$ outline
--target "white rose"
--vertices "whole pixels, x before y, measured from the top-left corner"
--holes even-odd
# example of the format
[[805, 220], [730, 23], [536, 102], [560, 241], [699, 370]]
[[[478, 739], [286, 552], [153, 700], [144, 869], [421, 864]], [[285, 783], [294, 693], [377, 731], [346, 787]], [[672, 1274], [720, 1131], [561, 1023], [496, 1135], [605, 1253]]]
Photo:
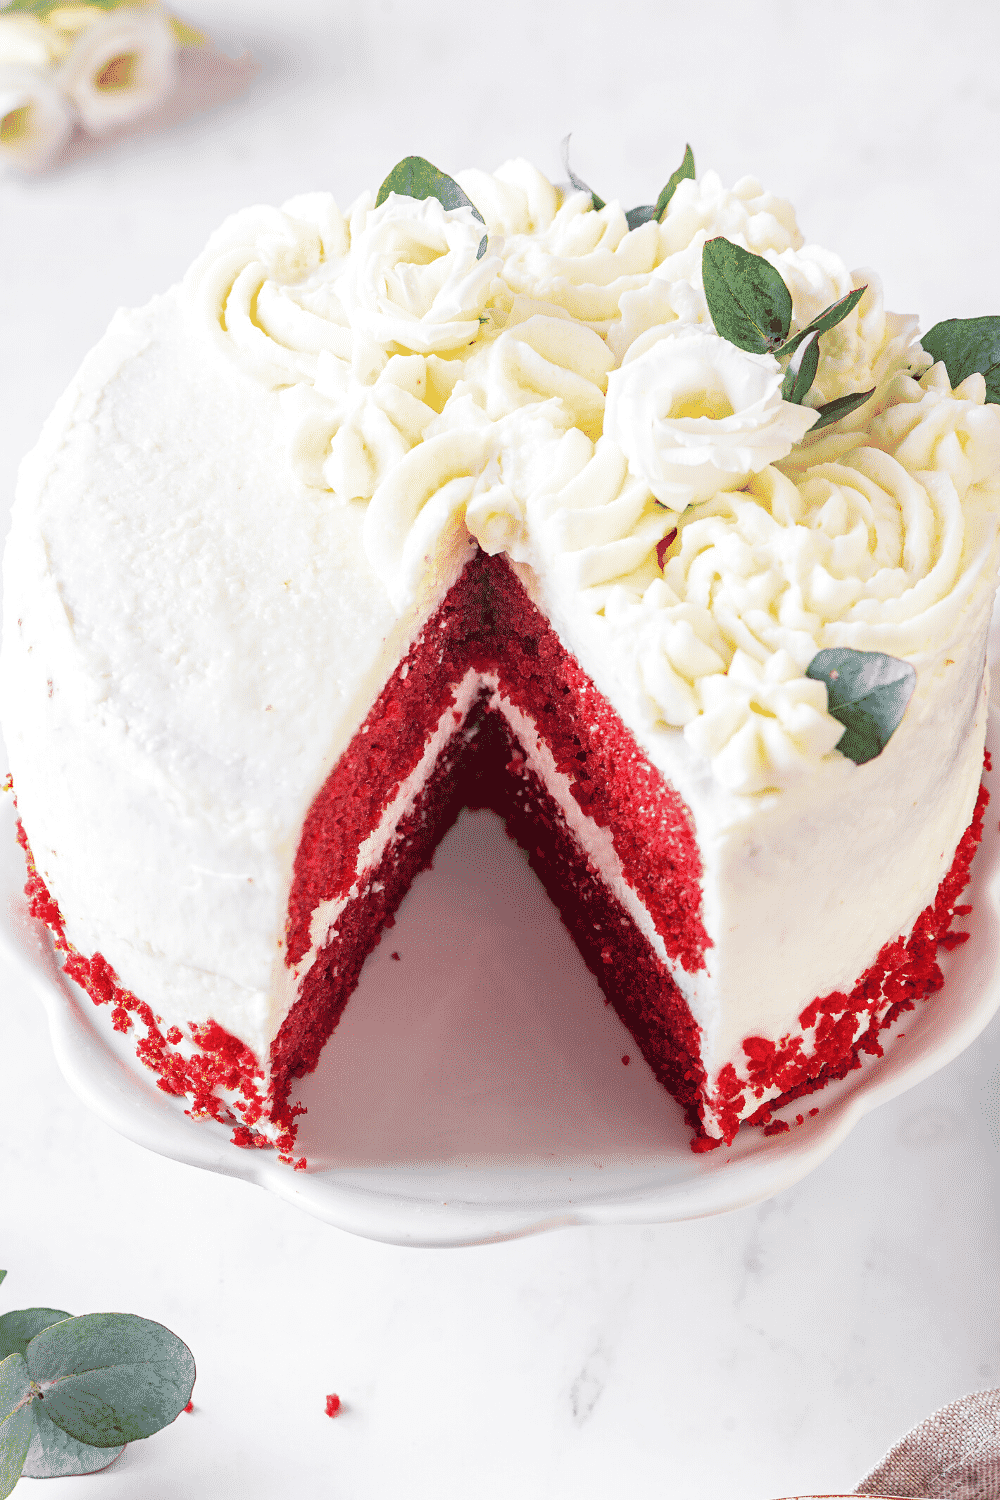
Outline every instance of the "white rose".
[[96, 135], [123, 124], [158, 107], [175, 88], [177, 68], [177, 46], [167, 16], [157, 8], [137, 9], [124, 8], [102, 14], [78, 33], [60, 69], [59, 80], [65, 93], [73, 101], [87, 130]]
[[773, 356], [746, 353], [717, 335], [689, 325], [676, 324], [644, 334], [630, 349], [623, 367], [609, 376], [603, 433], [618, 443], [628, 459], [630, 471], [645, 481], [659, 503], [677, 513], [722, 491], [740, 489], [753, 474], [786, 456], [818, 418], [814, 410], [781, 400], [782, 370]]
[[73, 127], [73, 112], [49, 77], [31, 67], [0, 64], [0, 172], [5, 166], [35, 171], [43, 169], [55, 159]]
[[457, 349], [472, 342], [480, 332], [480, 316], [489, 301], [493, 281], [502, 266], [498, 255], [488, 252], [477, 258], [485, 229], [468, 206], [446, 211], [436, 198], [417, 200], [391, 193], [383, 205], [369, 212], [360, 233], [354, 234], [346, 267], [334, 286], [354, 330], [365, 334], [381, 346], [426, 354]]

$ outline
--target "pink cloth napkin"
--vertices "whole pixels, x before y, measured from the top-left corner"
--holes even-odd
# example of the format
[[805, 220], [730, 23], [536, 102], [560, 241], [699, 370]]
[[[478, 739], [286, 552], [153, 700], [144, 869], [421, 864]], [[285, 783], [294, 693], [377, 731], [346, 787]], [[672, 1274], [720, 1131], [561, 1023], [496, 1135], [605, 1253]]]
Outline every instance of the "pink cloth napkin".
[[910, 1497], [916, 1500], [934, 1496], [934, 1500], [1000, 1500], [1000, 1388], [973, 1393], [945, 1406], [914, 1427], [858, 1485], [856, 1495]]

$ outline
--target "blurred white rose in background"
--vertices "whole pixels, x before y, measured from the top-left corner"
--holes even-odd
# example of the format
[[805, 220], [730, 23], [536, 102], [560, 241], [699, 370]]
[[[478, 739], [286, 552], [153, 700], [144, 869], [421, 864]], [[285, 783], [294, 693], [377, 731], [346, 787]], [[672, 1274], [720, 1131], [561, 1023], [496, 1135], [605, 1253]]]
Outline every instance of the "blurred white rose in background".
[[95, 14], [91, 7], [74, 7], [66, 16], [67, 21], [78, 11], [91, 13], [72, 40], [58, 74], [61, 87], [76, 108], [83, 126], [94, 135], [103, 133], [159, 106], [170, 94], [176, 85], [178, 48], [168, 16], [158, 8], [123, 8]]
[[31, 171], [41, 170], [50, 164], [62, 148], [74, 125], [74, 113], [50, 77], [30, 66], [0, 62], [0, 170], [13, 167]]

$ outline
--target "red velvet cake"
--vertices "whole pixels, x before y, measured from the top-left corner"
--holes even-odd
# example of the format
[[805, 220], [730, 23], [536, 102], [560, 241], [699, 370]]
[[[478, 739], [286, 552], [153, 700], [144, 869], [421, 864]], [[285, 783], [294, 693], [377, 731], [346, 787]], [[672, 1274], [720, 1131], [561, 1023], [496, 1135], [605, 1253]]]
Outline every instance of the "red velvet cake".
[[[325, 193], [228, 220], [178, 290], [116, 320], [67, 393], [23, 469], [5, 567], [4, 716], [34, 912], [54, 930], [67, 970], [136, 1042], [164, 1089], [232, 1128], [235, 1142], [295, 1156], [295, 1080], [315, 1067], [384, 928], [462, 806], [492, 807], [522, 846], [597, 980], [665, 1090], [685, 1109], [696, 1151], [731, 1142], [742, 1120], [784, 1130], [771, 1111], [880, 1053], [879, 1031], [942, 983], [936, 949], [948, 944], [983, 821], [984, 646], [996, 581], [1000, 419], [977, 368], [957, 371], [920, 347], [915, 320], [885, 313], [876, 279], [801, 241], [790, 207], [754, 184], [682, 177], [660, 208], [631, 212], [557, 190], [524, 162], [451, 180], [408, 158], [374, 205], [368, 194], [343, 216]], [[788, 292], [788, 317], [765, 350], [737, 343], [718, 308], [719, 243], [764, 265]]]

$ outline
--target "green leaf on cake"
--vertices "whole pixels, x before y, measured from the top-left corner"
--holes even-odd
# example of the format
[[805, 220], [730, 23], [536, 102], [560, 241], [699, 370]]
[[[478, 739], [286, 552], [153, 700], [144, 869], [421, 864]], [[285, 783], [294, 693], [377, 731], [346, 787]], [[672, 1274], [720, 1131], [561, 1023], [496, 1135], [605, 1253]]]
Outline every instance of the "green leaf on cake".
[[12, 1354], [0, 1363], [0, 1500], [6, 1500], [19, 1480], [31, 1440], [34, 1425], [32, 1411], [33, 1397], [28, 1367], [23, 1354]]
[[572, 134], [568, 134], [561, 143], [561, 152], [564, 169], [571, 184], [576, 190], [590, 194], [593, 209], [599, 211], [606, 206], [605, 201], [598, 196], [593, 191], [571, 168], [569, 158], [569, 145]]
[[826, 683], [829, 714], [845, 726], [845, 732], [835, 748], [857, 764], [863, 764], [879, 755], [901, 722], [916, 683], [916, 672], [911, 664], [880, 652], [862, 652], [846, 646], [819, 651], [806, 668], [806, 677]]
[[65, 1477], [95, 1473], [107, 1468], [124, 1450], [124, 1443], [108, 1447], [96, 1447], [79, 1442], [53, 1423], [46, 1414], [42, 1403], [36, 1400], [31, 1405], [33, 1427], [22, 1473], [25, 1477], [38, 1478]]
[[[447, 211], [468, 206], [480, 222], [485, 224], [484, 218], [456, 181], [420, 156], [409, 156], [397, 163], [380, 187], [376, 200], [376, 207], [382, 206], [391, 193], [420, 200], [435, 197]], [[481, 259], [487, 249], [487, 236], [483, 235], [477, 257]]]
[[820, 412], [820, 418], [809, 431], [815, 432], [826, 426], [836, 422], [868, 401], [874, 393], [876, 388], [872, 387], [869, 391], [852, 393], [836, 399], [816, 409]]
[[769, 262], [722, 237], [705, 242], [702, 257], [703, 283], [709, 310], [717, 332], [740, 349], [756, 354], [771, 353], [786, 340], [792, 316], [792, 298], [781, 276]]
[[626, 215], [629, 230], [653, 219], [661, 222], [669, 203], [680, 182], [686, 179], [694, 179], [696, 174], [692, 149], [688, 143], [681, 165], [673, 173], [662, 190], [655, 204], [640, 205], [628, 211]]
[[28, 1345], [36, 1334], [56, 1323], [72, 1317], [69, 1312], [47, 1308], [30, 1308], [10, 1312], [0, 1317], [0, 1360], [14, 1353], [24, 1354]]
[[867, 284], [852, 291], [829, 306], [825, 310], [774, 352], [778, 356], [789, 355], [795, 351], [804, 340], [814, 333], [819, 334], [827, 332], [848, 316], [861, 299], [867, 289]]
[[25, 1355], [31, 1379], [43, 1388], [46, 1416], [77, 1441], [95, 1447], [110, 1447], [149, 1436], [174, 1420], [190, 1399], [195, 1377], [194, 1359], [184, 1343], [161, 1324], [130, 1315], [106, 1313], [71, 1318], [53, 1325], [34, 1336]]
[[782, 386], [782, 399], [795, 404], [802, 404], [815, 379], [818, 368], [819, 357], [818, 334], [814, 334], [805, 349], [797, 369], [790, 365], [786, 371]]
[[987, 402], [1000, 403], [1000, 316], [985, 316], [971, 319], [951, 319], [939, 323], [919, 339], [922, 347], [936, 362], [944, 361], [952, 388], [974, 373], [981, 373], [986, 377]]
[[654, 211], [657, 220], [661, 221], [669, 203], [681, 181], [695, 178], [695, 164], [691, 146], [687, 143], [681, 165], [671, 175], [661, 192], [657, 200]]

